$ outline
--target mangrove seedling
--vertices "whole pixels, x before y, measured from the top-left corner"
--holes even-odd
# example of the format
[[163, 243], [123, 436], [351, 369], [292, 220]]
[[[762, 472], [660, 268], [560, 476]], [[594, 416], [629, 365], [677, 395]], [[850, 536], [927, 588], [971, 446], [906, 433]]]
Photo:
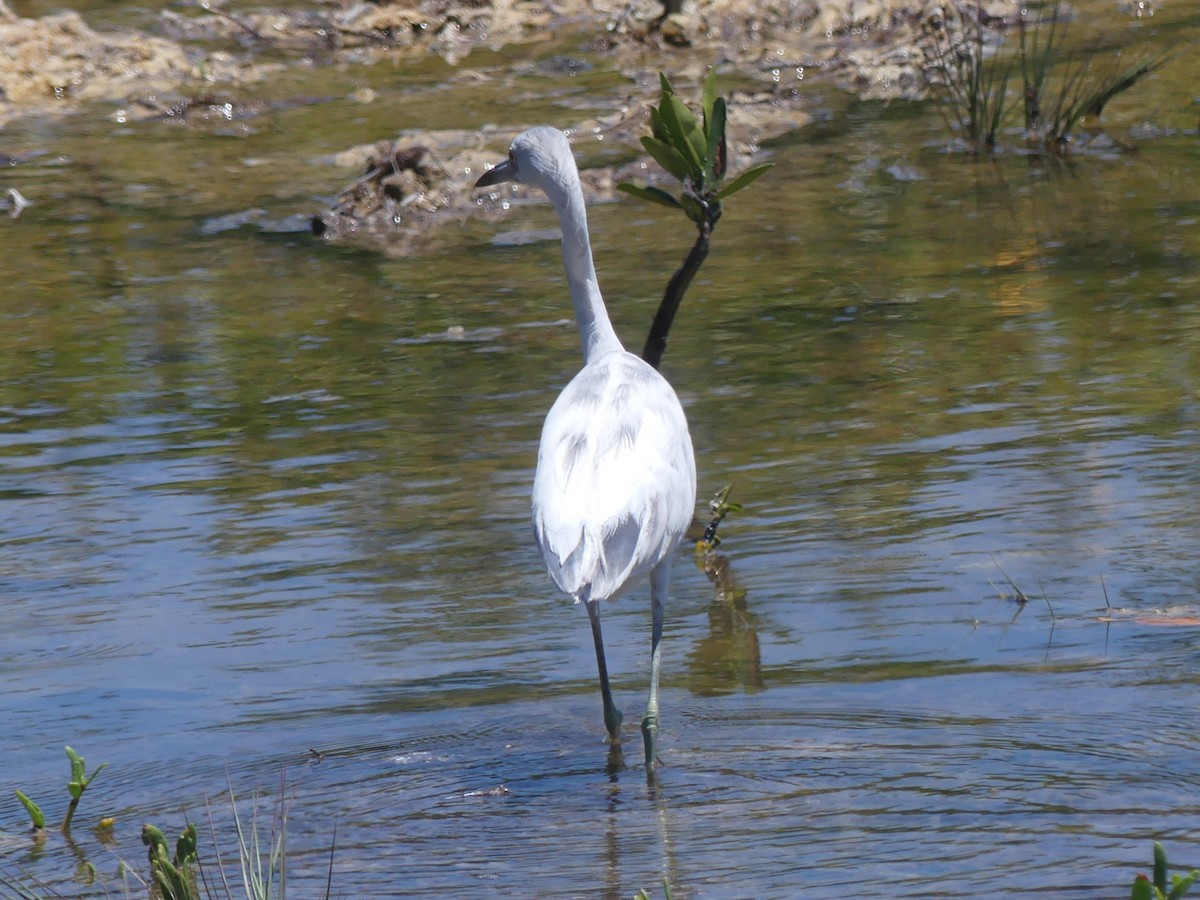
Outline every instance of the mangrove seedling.
[[681, 265], [669, 281], [641, 356], [657, 370], [666, 346], [666, 337], [687, 289], [708, 254], [712, 232], [722, 213], [722, 200], [746, 187], [765, 173], [771, 164], [755, 165], [727, 182], [726, 101], [716, 94], [716, 68], [710, 70], [702, 89], [700, 118], [677, 96], [667, 77], [660, 72], [661, 95], [659, 105], [650, 109], [651, 134], [641, 138], [642, 145], [664, 170], [681, 183], [679, 196], [652, 185], [619, 184], [618, 189], [635, 197], [682, 211], [697, 228], [697, 239]]

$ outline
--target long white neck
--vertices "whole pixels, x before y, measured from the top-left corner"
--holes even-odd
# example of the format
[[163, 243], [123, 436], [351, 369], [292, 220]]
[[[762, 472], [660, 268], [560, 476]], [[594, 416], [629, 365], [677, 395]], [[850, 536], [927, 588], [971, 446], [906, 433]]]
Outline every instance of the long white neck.
[[566, 184], [548, 185], [545, 190], [559, 216], [562, 233], [562, 252], [573, 306], [581, 341], [585, 364], [608, 352], [623, 348], [612, 326], [600, 292], [592, 256], [583, 194], [576, 174], [571, 172]]

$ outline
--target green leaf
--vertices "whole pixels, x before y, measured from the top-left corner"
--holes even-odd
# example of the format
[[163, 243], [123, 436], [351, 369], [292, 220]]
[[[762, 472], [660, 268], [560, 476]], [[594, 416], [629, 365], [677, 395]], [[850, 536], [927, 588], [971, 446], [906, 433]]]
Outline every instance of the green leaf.
[[680, 118], [681, 110], [686, 116], [694, 119], [684, 104], [671, 94], [664, 94], [660, 102], [658, 109], [668, 136], [667, 143], [671, 146], [691, 165], [692, 169], [698, 171], [700, 166], [700, 161], [696, 156], [687, 135], [687, 130]]
[[165, 836], [160, 829], [148, 824], [142, 828], [142, 842], [148, 846], [148, 855], [152, 873], [164, 900], [195, 900], [198, 896], [189, 866], [195, 861], [196, 832], [194, 824], [190, 824], [180, 835], [176, 845], [176, 854], [173, 860], [169, 857]]
[[75, 752], [70, 746], [65, 746], [65, 751], [70, 760], [72, 776], [72, 781], [77, 782], [82, 782], [86, 767], [84, 759]]
[[726, 121], [726, 105], [723, 98], [716, 98], [707, 114], [707, 134], [706, 167], [711, 185], [719, 184], [724, 177], [727, 168]]
[[716, 193], [715, 198], [721, 200], [745, 188], [764, 174], [769, 169], [773, 167], [772, 162], [751, 167], [743, 171], [728, 184], [723, 187]]
[[704, 119], [704, 129], [711, 146], [711, 126], [716, 98], [716, 66], [710, 69], [703, 85], [701, 103]]
[[680, 208], [679, 202], [668, 192], [653, 186], [641, 186], [628, 183], [622, 183], [616, 186], [618, 190], [647, 201], [674, 208]]
[[1153, 889], [1149, 880], [1143, 873], [1136, 876], [1131, 891], [1130, 900], [1154, 900]]
[[660, 71], [660, 84], [661, 92], [664, 97], [673, 95], [674, 91], [666, 75]]
[[1154, 862], [1153, 883], [1155, 888], [1159, 891], [1165, 894], [1167, 887], [1167, 873], [1168, 867], [1166, 853], [1161, 843], [1156, 841], [1154, 844]]
[[177, 841], [176, 850], [174, 861], [176, 865], [181, 867], [186, 865], [196, 858], [197, 834], [194, 823], [189, 823], [188, 827], [181, 833]]
[[1200, 876], [1200, 870], [1194, 870], [1185, 876], [1174, 876], [1172, 880], [1172, 889], [1168, 895], [1168, 900], [1178, 900], [1186, 895], [1187, 893]]
[[699, 182], [705, 169], [704, 158], [707, 147], [707, 143], [699, 123], [690, 109], [675, 96], [664, 97], [660, 107], [664, 121], [672, 139], [671, 143], [691, 164], [693, 180]]
[[144, 824], [142, 831], [142, 841], [148, 848], [150, 862], [153, 863], [157, 856], [157, 851], [161, 848], [165, 851], [166, 841], [163, 832], [155, 826], [148, 824]]
[[45, 817], [38, 805], [19, 790], [15, 791], [17, 797], [27, 811], [34, 829], [44, 829], [45, 825]]
[[665, 171], [682, 181], [689, 177], [690, 170], [689, 164], [672, 145], [654, 138], [645, 136], [640, 139], [643, 146]]
[[650, 117], [652, 133], [656, 139], [665, 143], [670, 143], [670, 136], [658, 108], [650, 107]]

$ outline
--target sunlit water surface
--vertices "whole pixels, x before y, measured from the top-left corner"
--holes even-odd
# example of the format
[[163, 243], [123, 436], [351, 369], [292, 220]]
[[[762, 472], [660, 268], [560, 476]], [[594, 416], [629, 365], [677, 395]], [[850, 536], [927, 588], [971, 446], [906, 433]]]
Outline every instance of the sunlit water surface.
[[[141, 822], [175, 833], [189, 817], [235, 868], [229, 790], [267, 826], [282, 781], [288, 814], [289, 877], [294, 894], [322, 896], [331, 856], [335, 895], [626, 896], [669, 879], [677, 897], [1121, 896], [1160, 838], [1179, 867], [1200, 864], [1199, 567], [1200, 182], [1190, 87], [1179, 71], [1148, 87], [1155, 129], [1133, 99], [1110, 110], [1111, 127], [1138, 149], [1049, 167], [1012, 154], [985, 163], [947, 152], [934, 111], [813, 93], [818, 123], [772, 146], [772, 179], [732, 202], [673, 334], [664, 369], [688, 407], [704, 499], [730, 480], [743, 509], [723, 523], [717, 585], [681, 550], [666, 632], [660, 776], [648, 784], [637, 730], [646, 682], [650, 622], [644, 590], [605, 610], [609, 658], [626, 723], [624, 766], [607, 754], [586, 617], [553, 591], [532, 542], [527, 503], [541, 418], [579, 359], [555, 243], [494, 247], [495, 231], [550, 227], [548, 208], [514, 208], [509, 222], [452, 224], [429, 255], [395, 262], [291, 233], [221, 228], [216, 217], [259, 206], [275, 221], [312, 211], [345, 180], [318, 156], [389, 134], [388, 114], [419, 124], [390, 70], [380, 105], [357, 111], [340, 99], [284, 109], [227, 132], [107, 122], [103, 114], [17, 124], [4, 140], [47, 153], [2, 175], [36, 204], [3, 227], [0, 394], [0, 857], [3, 872], [73, 895], [119, 892], [118, 859], [142, 869]], [[597, 263], [618, 329], [639, 347], [662, 285], [687, 246], [684, 224], [625, 201], [591, 209]], [[31, 793], [57, 822], [67, 800], [65, 743], [107, 768], [84, 797], [73, 838], [30, 845], [13, 788]], [[525, 103], [564, 125], [621, 79], [601, 71], [582, 95], [531, 78]], [[476, 102], [447, 126], [476, 127], [502, 114]], [[96, 866], [97, 886], [74, 876], [83, 859]], [[110, 836], [92, 829], [103, 815], [117, 818]]]

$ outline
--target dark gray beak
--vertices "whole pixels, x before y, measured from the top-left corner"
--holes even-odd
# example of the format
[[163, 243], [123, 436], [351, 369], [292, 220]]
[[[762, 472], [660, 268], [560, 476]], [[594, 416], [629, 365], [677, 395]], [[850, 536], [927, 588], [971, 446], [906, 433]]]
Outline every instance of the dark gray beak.
[[489, 186], [508, 181], [516, 181], [516, 168], [513, 160], [509, 158], [495, 166], [480, 177], [475, 184], [476, 188]]

